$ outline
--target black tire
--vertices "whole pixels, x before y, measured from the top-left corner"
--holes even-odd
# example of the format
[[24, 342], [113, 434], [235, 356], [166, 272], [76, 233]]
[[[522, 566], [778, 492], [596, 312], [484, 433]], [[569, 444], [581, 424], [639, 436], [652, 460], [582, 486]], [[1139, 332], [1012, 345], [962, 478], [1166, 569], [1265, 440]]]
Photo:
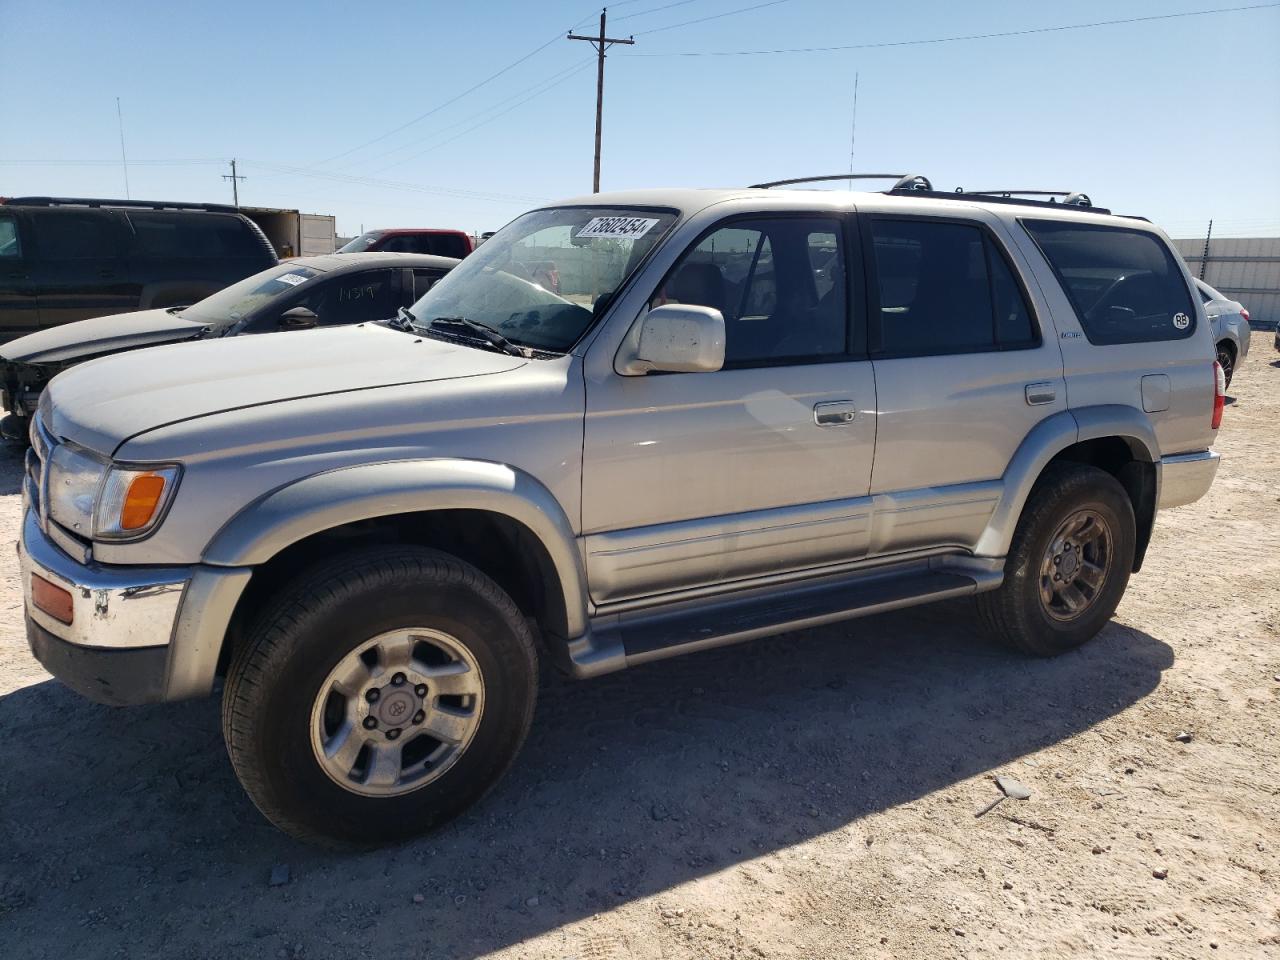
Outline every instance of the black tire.
[[[246, 632], [246, 640], [233, 656], [222, 699], [223, 732], [234, 771], [260, 812], [277, 827], [302, 840], [342, 846], [377, 844], [405, 839], [439, 826], [481, 798], [513, 762], [530, 728], [537, 694], [537, 656], [530, 627], [508, 595], [478, 569], [447, 554], [426, 548], [389, 546], [356, 551], [310, 568], [279, 591]], [[335, 665], [370, 638], [405, 627], [438, 629], [457, 639], [472, 654], [483, 680], [483, 705], [471, 740], [435, 780], [396, 796], [366, 796], [339, 785], [320, 764], [312, 747], [312, 708]]]
[[1216, 359], [1223, 369], [1225, 386], [1229, 387], [1234, 374], [1236, 353], [1233, 346], [1225, 341], [1217, 345], [1216, 352]]
[[[1051, 656], [1073, 650], [1094, 637], [1113, 615], [1125, 591], [1134, 560], [1136, 545], [1136, 522], [1130, 499], [1114, 476], [1089, 465], [1063, 463], [1050, 465], [1035, 485], [1019, 520], [1005, 566], [1005, 580], [999, 589], [983, 593], [976, 598], [980, 616], [989, 634], [1012, 648], [1038, 656]], [[1110, 529], [1109, 561], [1101, 584], [1078, 615], [1066, 620], [1053, 616], [1041, 596], [1041, 571], [1050, 544], [1065, 522], [1082, 511], [1093, 511]]]

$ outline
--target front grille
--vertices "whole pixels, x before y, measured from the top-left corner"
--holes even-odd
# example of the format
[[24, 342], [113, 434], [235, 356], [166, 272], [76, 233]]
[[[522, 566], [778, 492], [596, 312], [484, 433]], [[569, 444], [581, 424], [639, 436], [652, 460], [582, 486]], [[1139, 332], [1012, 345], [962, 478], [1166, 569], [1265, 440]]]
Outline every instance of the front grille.
[[47, 507], [47, 490], [45, 486], [45, 466], [56, 442], [44, 427], [40, 416], [32, 417], [30, 434], [31, 444], [26, 457], [26, 472], [31, 481], [29, 490], [32, 508], [36, 513], [41, 528], [47, 531], [48, 524]]

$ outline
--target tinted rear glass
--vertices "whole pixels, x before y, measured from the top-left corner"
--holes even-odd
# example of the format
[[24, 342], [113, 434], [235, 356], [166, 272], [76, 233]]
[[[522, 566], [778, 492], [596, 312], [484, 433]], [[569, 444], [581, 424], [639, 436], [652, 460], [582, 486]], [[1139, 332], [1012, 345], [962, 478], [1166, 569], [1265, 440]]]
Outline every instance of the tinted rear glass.
[[260, 256], [262, 252], [262, 244], [251, 230], [237, 217], [219, 214], [154, 211], [150, 212], [132, 212], [128, 214], [135, 232], [134, 255], [146, 258], [227, 258]]
[[1174, 340], [1191, 336], [1195, 323], [1195, 308], [1184, 276], [1169, 247], [1147, 232], [1100, 225], [1025, 219], [1023, 223], [1055, 271], [1072, 304], [1091, 344], [1116, 344]]
[[983, 230], [973, 224], [923, 220], [898, 220], [875, 218], [871, 223], [880, 304], [879, 353], [892, 356], [964, 353], [1035, 346], [1038, 341], [1024, 297], [1004, 258]]
[[52, 260], [111, 258], [124, 252], [118, 248], [123, 239], [112, 214], [106, 211], [72, 210], [46, 210], [32, 215], [41, 258]]

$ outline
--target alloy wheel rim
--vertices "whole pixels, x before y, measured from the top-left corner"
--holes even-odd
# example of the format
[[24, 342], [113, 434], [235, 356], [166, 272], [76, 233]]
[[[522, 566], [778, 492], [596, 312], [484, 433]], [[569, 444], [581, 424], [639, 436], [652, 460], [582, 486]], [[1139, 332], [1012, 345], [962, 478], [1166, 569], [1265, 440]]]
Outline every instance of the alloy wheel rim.
[[1073, 622], [1093, 607], [1104, 588], [1112, 563], [1114, 537], [1109, 523], [1095, 510], [1081, 510], [1072, 514], [1063, 522], [1050, 540], [1045, 552], [1040, 570], [1039, 591], [1042, 607], [1048, 616], [1059, 622]]
[[310, 718], [310, 742], [316, 761], [330, 779], [348, 791], [370, 797], [392, 797], [416, 790], [439, 778], [463, 755], [478, 729], [484, 706], [484, 680], [475, 657], [456, 637], [431, 628], [415, 627], [386, 632], [364, 642], [342, 657], [321, 685], [314, 700]]

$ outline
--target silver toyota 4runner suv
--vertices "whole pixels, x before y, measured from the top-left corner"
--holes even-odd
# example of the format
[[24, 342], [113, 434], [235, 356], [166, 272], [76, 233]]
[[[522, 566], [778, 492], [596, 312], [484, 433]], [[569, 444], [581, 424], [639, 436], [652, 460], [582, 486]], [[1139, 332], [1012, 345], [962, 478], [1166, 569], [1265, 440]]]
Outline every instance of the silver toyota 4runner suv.
[[945, 598], [974, 596], [983, 625], [1027, 654], [1054, 655], [1084, 644], [1107, 623], [1144, 555], [1158, 509], [1195, 501], [1211, 486], [1223, 391], [1209, 326], [1189, 275], [1158, 228], [1083, 204], [937, 192], [918, 176], [881, 193], [802, 189], [659, 190], [585, 196], [517, 217], [395, 321], [275, 338], [239, 338], [161, 347], [88, 362], [53, 379], [32, 428], [20, 549], [30, 647], [45, 668], [88, 698], [115, 705], [208, 696], [222, 677], [223, 733], [235, 771], [260, 811], [291, 835], [340, 843], [391, 841], [437, 825], [477, 800], [511, 764], [532, 722], [540, 656], [581, 678], [709, 647]]

